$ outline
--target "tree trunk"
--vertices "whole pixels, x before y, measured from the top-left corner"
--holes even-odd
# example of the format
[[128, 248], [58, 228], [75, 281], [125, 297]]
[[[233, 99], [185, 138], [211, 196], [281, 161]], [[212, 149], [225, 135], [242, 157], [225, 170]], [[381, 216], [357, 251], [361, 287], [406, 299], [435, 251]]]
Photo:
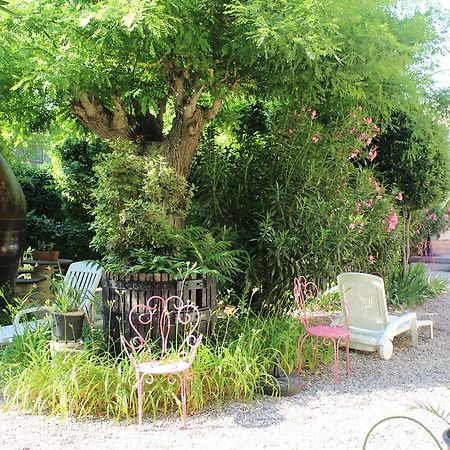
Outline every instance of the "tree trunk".
[[404, 230], [404, 240], [402, 260], [402, 264], [403, 274], [406, 274], [408, 263], [410, 256], [410, 231], [411, 215], [409, 211], [404, 207], [403, 214], [405, 219]]
[[163, 142], [161, 148], [169, 163], [175, 170], [180, 175], [186, 178], [189, 174], [192, 161], [200, 142], [204, 120], [204, 115], [201, 109], [196, 109], [192, 117], [187, 119], [180, 114], [177, 114], [173, 122], [172, 127], [167, 137]]

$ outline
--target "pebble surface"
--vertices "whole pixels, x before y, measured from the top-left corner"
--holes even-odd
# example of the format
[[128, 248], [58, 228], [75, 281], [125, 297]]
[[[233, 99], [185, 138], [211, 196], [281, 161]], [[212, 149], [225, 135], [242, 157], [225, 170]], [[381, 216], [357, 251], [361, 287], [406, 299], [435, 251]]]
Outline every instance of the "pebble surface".
[[[408, 332], [394, 339], [394, 355], [390, 361], [383, 361], [378, 354], [350, 351], [350, 378], [345, 378], [342, 364], [340, 384], [334, 384], [332, 367], [325, 367], [315, 373], [302, 374], [304, 387], [300, 394], [287, 398], [273, 398], [265, 397], [250, 403], [231, 403], [218, 410], [213, 408], [188, 416], [188, 430], [182, 430], [179, 416], [153, 420], [146, 417], [140, 432], [135, 422], [119, 422], [111, 420], [91, 419], [82, 420], [32, 415], [19, 410], [0, 412], [0, 449], [22, 450], [55, 449], [212, 449], [361, 449], [368, 430], [378, 421], [388, 416], [408, 416], [419, 421], [431, 430], [445, 449], [441, 434], [450, 426], [417, 403], [427, 404], [450, 415], [450, 293], [448, 292], [415, 308], [419, 319], [432, 318], [434, 325], [435, 339], [429, 340], [426, 329], [419, 332], [419, 347], [413, 348]], [[429, 435], [418, 425], [408, 420], [396, 419], [384, 423], [375, 429], [368, 442], [367, 449], [415, 449], [422, 450], [438, 448]], [[450, 272], [435, 272], [436, 274], [450, 278]]]

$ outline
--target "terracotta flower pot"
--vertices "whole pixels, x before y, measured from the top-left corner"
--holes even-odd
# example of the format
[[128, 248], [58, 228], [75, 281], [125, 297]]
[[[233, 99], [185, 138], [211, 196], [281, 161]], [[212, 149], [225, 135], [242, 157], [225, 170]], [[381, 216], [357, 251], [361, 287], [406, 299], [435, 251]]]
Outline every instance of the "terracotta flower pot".
[[39, 260], [56, 261], [60, 258], [59, 257], [60, 252], [58, 251], [33, 251], [32, 255], [34, 260]]

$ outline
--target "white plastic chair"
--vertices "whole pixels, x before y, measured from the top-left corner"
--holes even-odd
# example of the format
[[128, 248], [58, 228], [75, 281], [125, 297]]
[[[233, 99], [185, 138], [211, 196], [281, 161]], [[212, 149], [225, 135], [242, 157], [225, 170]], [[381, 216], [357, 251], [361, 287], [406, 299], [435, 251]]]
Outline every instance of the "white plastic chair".
[[[91, 323], [93, 319], [93, 310], [92, 299], [100, 282], [102, 274], [102, 269], [97, 263], [89, 261], [80, 261], [70, 265], [64, 278], [64, 282], [75, 289], [82, 292], [84, 299], [84, 307]], [[48, 322], [48, 318], [21, 322], [23, 315], [39, 312], [48, 312], [52, 309], [45, 306], [38, 306], [25, 309], [18, 312], [14, 319], [13, 324], [0, 327], [0, 345], [11, 343], [14, 337], [23, 335], [26, 329], [32, 331], [36, 329], [37, 325]]]
[[342, 314], [349, 325], [350, 335], [350, 348], [367, 351], [379, 351], [380, 356], [386, 360], [390, 359], [393, 353], [393, 338], [398, 335], [407, 331], [411, 332], [413, 345], [418, 346], [417, 328], [421, 326], [429, 326], [430, 338], [433, 338], [433, 325], [431, 320], [424, 320], [418, 321], [416, 314], [411, 312], [398, 316], [388, 314], [384, 283], [382, 277], [361, 273], [343, 273], [338, 276], [338, 285], [341, 299], [347, 307], [342, 309]]
[[69, 286], [77, 290], [82, 292], [83, 297], [83, 306], [90, 321], [93, 322], [93, 307], [92, 300], [94, 297], [102, 276], [102, 269], [98, 263], [91, 261], [82, 261], [73, 263], [70, 265], [64, 278], [64, 283]]

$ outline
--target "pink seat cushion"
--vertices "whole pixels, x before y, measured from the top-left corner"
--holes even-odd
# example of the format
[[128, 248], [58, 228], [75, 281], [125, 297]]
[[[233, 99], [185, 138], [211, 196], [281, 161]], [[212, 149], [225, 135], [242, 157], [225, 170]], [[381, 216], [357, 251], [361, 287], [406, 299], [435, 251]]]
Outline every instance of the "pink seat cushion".
[[175, 361], [153, 361], [143, 362], [137, 365], [137, 370], [140, 372], [150, 374], [163, 374], [176, 373], [186, 371], [189, 367], [188, 362], [181, 360]]
[[350, 337], [350, 331], [342, 327], [332, 326], [319, 325], [308, 328], [308, 332], [309, 334], [320, 337]]

